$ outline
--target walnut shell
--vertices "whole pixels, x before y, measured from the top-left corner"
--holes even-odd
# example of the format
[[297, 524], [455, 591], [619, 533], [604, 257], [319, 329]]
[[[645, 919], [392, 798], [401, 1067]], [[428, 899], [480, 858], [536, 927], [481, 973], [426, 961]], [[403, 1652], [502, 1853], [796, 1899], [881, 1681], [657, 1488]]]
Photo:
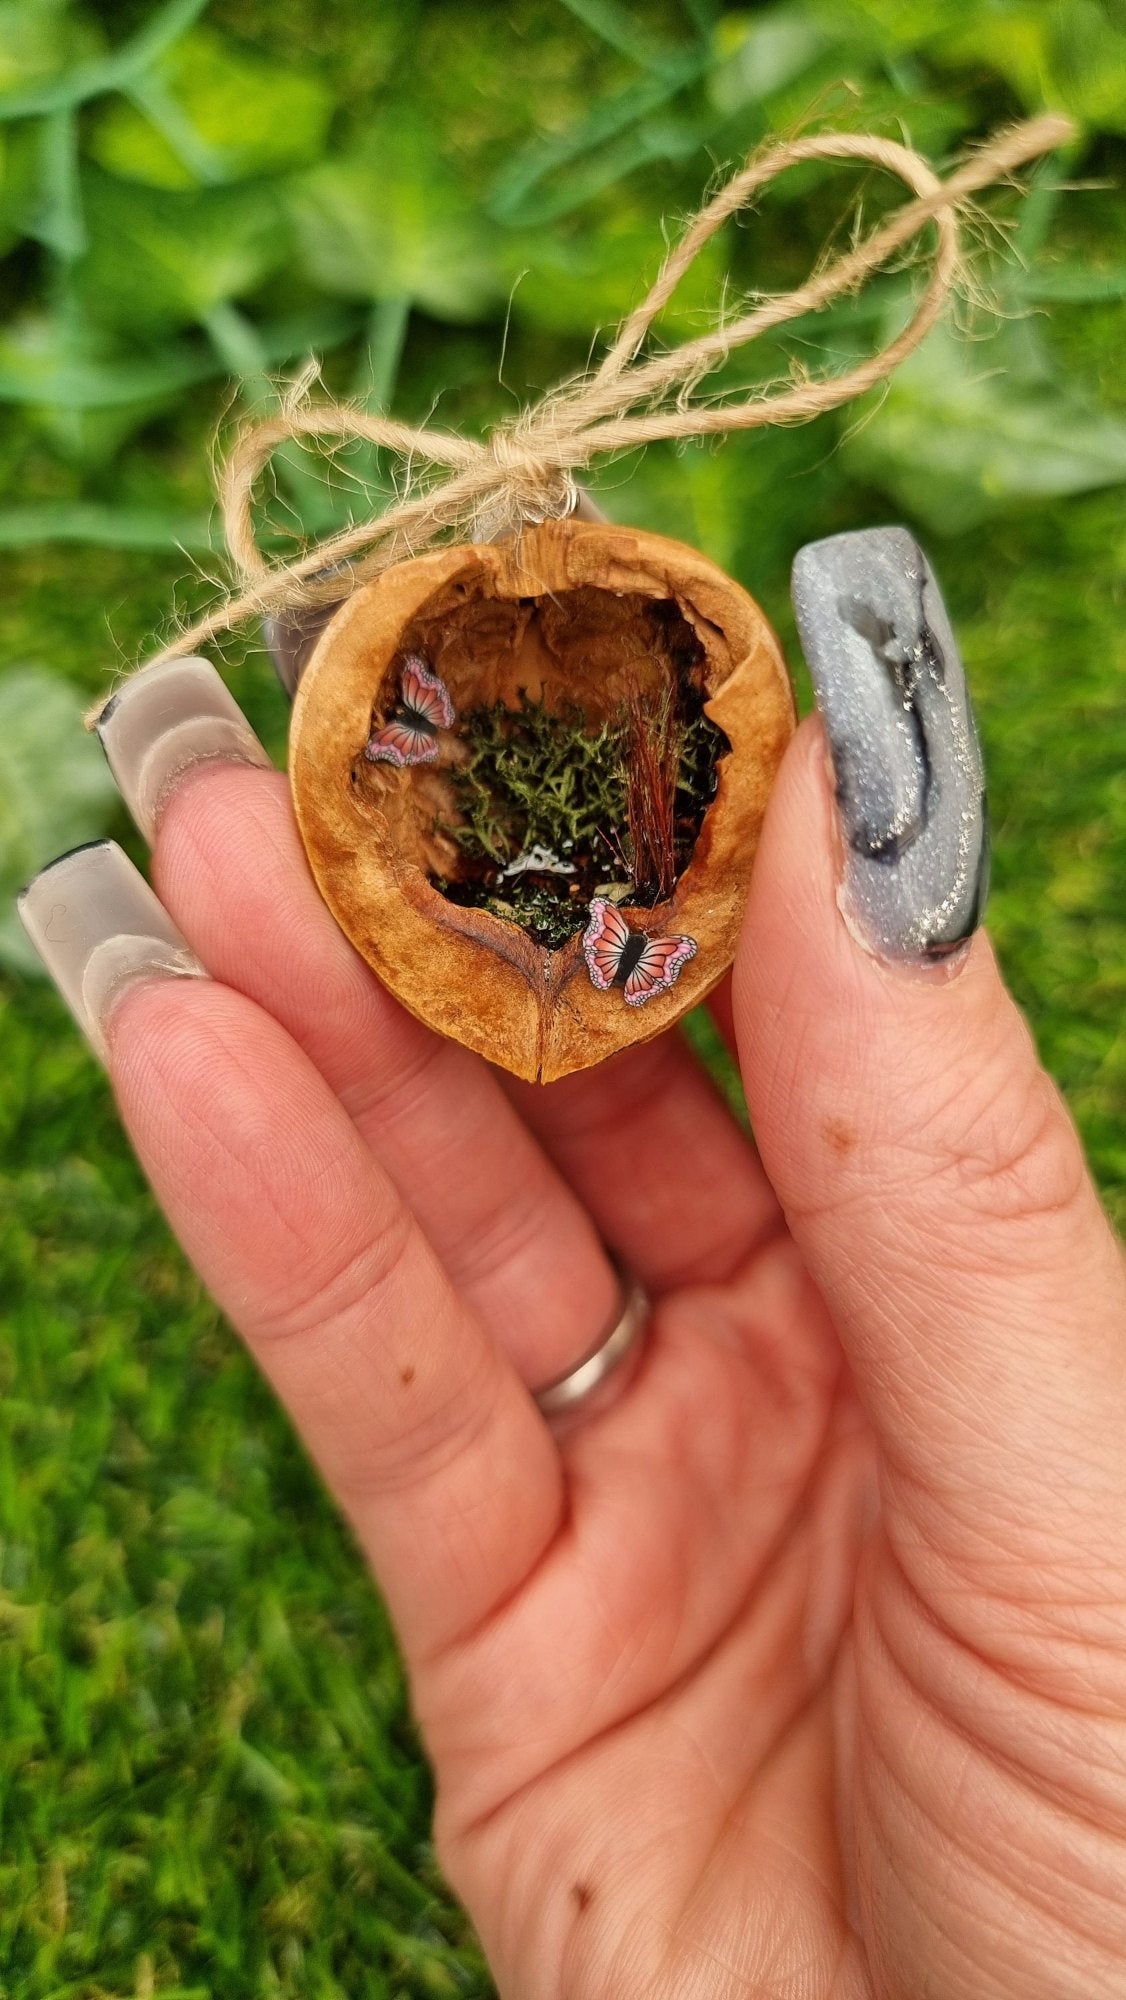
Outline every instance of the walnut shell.
[[[520, 1077], [550, 1082], [661, 1032], [705, 997], [732, 962], [766, 801], [795, 719], [792, 692], [778, 641], [757, 603], [709, 561], [687, 546], [647, 532], [570, 520], [548, 523], [504, 542], [446, 547], [392, 567], [346, 600], [323, 632], [300, 680], [292, 718], [289, 765], [297, 818], [314, 877], [341, 927], [391, 992], [421, 1020]], [[512, 922], [447, 900], [430, 877], [445, 874], [440, 827], [445, 781], [440, 766], [421, 764], [402, 769], [362, 760], [374, 704], [393, 705], [403, 654], [422, 650], [441, 674], [459, 713], [481, 704], [517, 700], [520, 687], [551, 705], [570, 700], [594, 716], [616, 709], [628, 680], [669, 671], [645, 642], [645, 610], [673, 607], [691, 631], [708, 714], [730, 741], [690, 860], [665, 904], [622, 912], [634, 929], [693, 937], [698, 948], [673, 987], [640, 1006], [626, 1006], [620, 988], [597, 990], [589, 975], [579, 935], [552, 951]]]

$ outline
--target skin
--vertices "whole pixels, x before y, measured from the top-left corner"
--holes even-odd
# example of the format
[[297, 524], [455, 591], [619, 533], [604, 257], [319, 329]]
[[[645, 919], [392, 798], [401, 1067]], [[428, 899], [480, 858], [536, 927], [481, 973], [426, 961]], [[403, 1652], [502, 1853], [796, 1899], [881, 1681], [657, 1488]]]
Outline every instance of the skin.
[[[112, 1075], [128, 1130], [180, 1240], [280, 1395], [350, 1521], [394, 1615], [438, 1786], [438, 1854], [477, 1925], [502, 1994], [521, 2000], [869, 2000], [1079, 2000], [1126, 1994], [1126, 1280], [1067, 1115], [981, 936], [943, 970], [881, 965], [853, 940], [838, 910], [839, 844], [819, 728], [805, 724], [790, 749], [770, 805], [732, 991], [717, 1004], [736, 1036], [759, 1151], [755, 1153], [675, 1034], [546, 1090], [513, 1085], [401, 1013], [352, 952], [315, 894], [278, 775], [213, 763], [190, 772], [163, 807], [154, 863], [156, 888], [214, 979], [145, 978], [119, 998], [109, 1024]], [[643, 1368], [617, 1402], [556, 1441], [525, 1391], [574, 1363], [614, 1313], [615, 1285], [603, 1241], [637, 1269], [657, 1301]]]

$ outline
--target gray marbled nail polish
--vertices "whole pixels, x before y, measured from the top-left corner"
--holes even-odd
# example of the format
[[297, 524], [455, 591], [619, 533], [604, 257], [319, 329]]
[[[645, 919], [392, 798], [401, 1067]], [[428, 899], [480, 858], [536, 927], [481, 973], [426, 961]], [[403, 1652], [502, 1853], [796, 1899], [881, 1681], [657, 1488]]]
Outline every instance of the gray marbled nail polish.
[[988, 873], [988, 837], [982, 762], [961, 660], [942, 599], [926, 557], [907, 529], [887, 527], [840, 534], [802, 547], [793, 564], [792, 593], [799, 632], [831, 749], [841, 818], [849, 849], [844, 901], [853, 924], [873, 950], [890, 959], [946, 957], [973, 933], [984, 907]]

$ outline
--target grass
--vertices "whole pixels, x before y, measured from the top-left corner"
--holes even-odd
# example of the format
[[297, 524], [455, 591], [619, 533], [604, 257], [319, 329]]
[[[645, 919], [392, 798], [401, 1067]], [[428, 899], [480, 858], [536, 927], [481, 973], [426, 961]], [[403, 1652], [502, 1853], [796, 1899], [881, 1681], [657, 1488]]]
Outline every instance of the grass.
[[9, 1085], [4, 1099], [3, 1442], [0, 1466], [0, 1710], [3, 1714], [0, 1953], [5, 1991], [13, 1994], [256, 1993], [454, 1995], [488, 1990], [468, 1929], [440, 1889], [428, 1847], [429, 1793], [385, 1620], [348, 1541], [283, 1421], [175, 1250], [123, 1144], [104, 1085], [45, 990], [28, 988], [6, 1003], [0, 1039]]
[[[437, 1880], [427, 1845], [428, 1793], [387, 1628], [355, 1553], [287, 1428], [171, 1242], [122, 1140], [104, 1084], [51, 993], [31, 983], [12, 986], [0, 1013], [4, 1335], [0, 1351], [0, 1747], [4, 1828], [0, 1869], [0, 1965], [12, 1994], [258, 1994], [425, 1996], [489, 1991], [477, 1951]], [[1126, 1222], [1125, 1035], [1126, 724], [1117, 684], [1124, 575], [1115, 495], [1082, 499], [1051, 519], [1035, 513], [941, 550], [941, 573], [972, 667], [991, 778], [997, 844], [990, 926], [1050, 1068], [1065, 1088], [1114, 1214]], [[97, 625], [105, 581], [63, 555], [37, 558], [41, 651]], [[266, 676], [247, 668], [241, 690], [265, 728], [278, 718]]]
[[[0, 1003], [0, 1991], [28, 2000], [157, 1994], [408, 2000], [491, 1991], [476, 1945], [437, 1877], [428, 1845], [429, 1791], [386, 1622], [356, 1554], [288, 1428], [170, 1240], [119, 1131], [106, 1086], [52, 993], [39, 982], [9, 978]], [[988, 920], [1006, 972], [1077, 1118], [1112, 1215], [1126, 1225], [1126, 709], [1121, 690], [1126, 562], [1119, 491], [1052, 499], [1009, 497], [971, 529], [927, 540], [967, 656], [984, 736], [995, 828], [995, 878]], [[786, 595], [787, 559], [801, 538], [913, 513], [902, 492], [851, 472], [834, 425], [616, 468], [599, 489], [608, 511], [695, 541], [759, 594], [797, 661]], [[160, 625], [186, 567], [179, 554], [74, 545], [11, 549], [0, 594], [0, 662], [41, 660], [90, 693]], [[92, 468], [33, 414], [9, 423], [0, 450], [8, 501], [95, 499], [195, 516], [207, 510], [205, 442], [224, 397], [206, 386]], [[407, 416], [425, 415], [439, 386], [456, 383], [441, 420], [471, 422], [504, 406], [495, 381], [503, 313], [477, 328], [444, 323], [436, 310], [415, 314], [398, 401]], [[1067, 377], [1122, 412], [1121, 305], [1111, 299], [1055, 309], [1044, 335]], [[482, 95], [465, 88], [463, 47], [432, 81], [436, 116], [471, 149], [474, 121], [494, 120], [479, 144], [500, 169], [521, 116], [506, 58]], [[346, 119], [396, 71], [386, 34], [361, 47], [353, 16], [334, 1], [323, 10], [327, 73]], [[538, 9], [551, 30], [535, 85], [540, 106], [582, 102], [604, 73], [587, 34], [561, 6]], [[553, 324], [548, 293], [537, 327], [513, 325], [505, 381], [542, 384], [583, 358], [586, 336]], [[301, 61], [313, 12], [306, 0], [223, 0], [214, 21]], [[1101, 267], [1125, 254], [1114, 192], [1073, 198], [1057, 234], [1072, 259]], [[637, 262], [635, 215], [700, 184], [711, 162], [697, 150], [675, 184], [664, 164], [607, 214], [622, 236], [620, 292]], [[230, 649], [232, 687], [279, 756], [286, 713], [268, 666], [254, 649]], [[930, 104], [960, 126], [982, 115], [983, 56], [969, 81], [932, 76]], [[579, 238], [567, 219], [543, 241], [571, 255]], [[17, 251], [19, 283], [34, 292], [36, 252]], [[1113, 179], [1122, 155], [1104, 149], [1090, 171]], [[122, 813], [110, 830], [142, 858]], [[990, 112], [1014, 108], [995, 78]], [[439, 20], [426, 43], [437, 66], [443, 49]], [[692, 1030], [715, 1060], [705, 1023]]]

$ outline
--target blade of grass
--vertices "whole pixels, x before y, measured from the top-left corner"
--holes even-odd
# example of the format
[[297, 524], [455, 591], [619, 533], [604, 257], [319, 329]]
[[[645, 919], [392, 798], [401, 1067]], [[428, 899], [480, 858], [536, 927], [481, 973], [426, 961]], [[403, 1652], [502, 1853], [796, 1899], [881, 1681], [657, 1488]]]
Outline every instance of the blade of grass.
[[392, 400], [406, 341], [411, 305], [409, 296], [384, 298], [375, 302], [367, 323], [366, 338], [361, 347], [361, 356], [354, 380], [353, 392], [371, 410], [386, 409]]
[[1010, 240], [1014, 252], [1026, 268], [1034, 262], [1045, 246], [1059, 207], [1062, 191], [1059, 182], [1060, 169], [1058, 155], [1036, 164], [1028, 178], [1027, 190], [1018, 209]]
[[44, 118], [38, 130], [41, 177], [42, 205], [29, 232], [65, 263], [73, 262], [84, 252], [87, 240], [79, 186], [77, 121], [72, 110], [62, 109]]
[[659, 37], [639, 24], [634, 14], [613, 0], [562, 0], [568, 11], [610, 47], [645, 70], [661, 73], [681, 60], [683, 50]]
[[220, 302], [208, 310], [201, 323], [225, 369], [237, 380], [247, 401], [273, 406], [277, 401], [276, 389], [267, 371], [268, 366], [257, 329], [252, 321], [230, 302]]
[[1061, 264], [1027, 276], [1013, 286], [1022, 301], [1030, 303], [1056, 302], [1074, 304], [1109, 302], [1126, 298], [1126, 269], [1101, 272], [1088, 271], [1075, 264]]
[[[268, 371], [267, 359], [255, 324], [229, 301], [213, 306], [202, 322], [219, 356], [239, 384], [244, 400], [260, 414], [277, 409], [279, 398], [278, 389]], [[313, 472], [311, 461], [299, 444], [287, 442], [274, 455], [272, 461], [294, 505], [302, 528], [316, 533], [332, 525], [335, 515], [323, 472]]]
[[710, 40], [720, 11], [719, 0], [682, 0], [683, 9], [691, 25], [702, 40]]
[[221, 535], [205, 515], [164, 514], [154, 508], [123, 508], [91, 502], [56, 502], [30, 503], [0, 511], [0, 547], [12, 549], [50, 543], [70, 542], [137, 550], [163, 550], [177, 547], [191, 553], [213, 552], [222, 548]]
[[[675, 65], [644, 79], [596, 106], [589, 115], [565, 132], [546, 139], [538, 137], [521, 149], [496, 181], [486, 203], [486, 211], [497, 220], [509, 224], [524, 224], [533, 219], [527, 199], [548, 175], [619, 137], [698, 79], [707, 67], [707, 57], [695, 50], [682, 55]], [[564, 188], [548, 212], [555, 219], [587, 197], [580, 193], [574, 200]], [[544, 219], [541, 209], [533, 212], [535, 221]]]
[[652, 119], [627, 132], [602, 151], [577, 164], [567, 180], [565, 189], [545, 188], [537, 195], [534, 191], [525, 198], [518, 217], [522, 225], [535, 227], [556, 221], [618, 183], [642, 167], [661, 161], [678, 161], [691, 157], [700, 148], [701, 133], [695, 124], [671, 114], [664, 119]]
[[[406, 296], [379, 300], [372, 307], [352, 384], [352, 395], [371, 411], [385, 410], [391, 405], [405, 347], [411, 307], [411, 300]], [[391, 490], [382, 473], [382, 456], [377, 447], [366, 444], [350, 452], [348, 464], [350, 478], [364, 495], [375, 495]]]

